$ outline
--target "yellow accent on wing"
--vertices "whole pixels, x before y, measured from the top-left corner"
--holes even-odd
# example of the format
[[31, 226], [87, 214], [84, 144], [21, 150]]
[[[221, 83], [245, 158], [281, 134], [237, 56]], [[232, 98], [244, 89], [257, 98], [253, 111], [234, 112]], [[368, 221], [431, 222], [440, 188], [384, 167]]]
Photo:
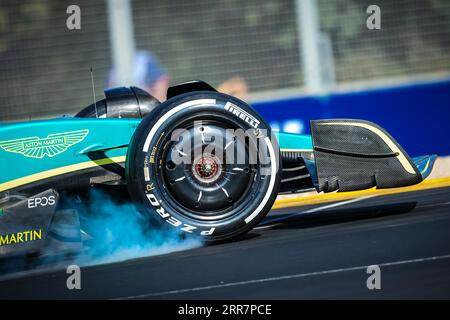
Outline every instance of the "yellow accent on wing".
[[344, 192], [339, 192], [324, 194], [323, 193], [310, 196], [276, 200], [272, 209], [280, 209], [290, 207], [295, 207], [341, 201], [348, 200], [370, 195], [375, 196], [379, 196], [424, 190], [429, 189], [448, 187], [450, 186], [450, 176], [445, 178], [442, 178], [425, 180], [418, 184], [410, 186], [385, 189], [378, 189], [374, 188], [363, 190]]
[[23, 185], [56, 176], [63, 174], [85, 169], [93, 167], [116, 163], [124, 162], [126, 160], [126, 156], [117, 156], [119, 157], [106, 158], [90, 161], [80, 163], [57, 168], [41, 172], [24, 177], [13, 180], [0, 184], [0, 192], [14, 188]]
[[398, 154], [397, 158], [400, 162], [406, 171], [411, 174], [416, 174], [416, 173], [412, 166], [405, 156], [400, 150], [397, 146], [383, 131], [372, 125], [366, 123], [356, 122], [327, 122], [325, 123], [319, 123], [319, 125], [333, 125], [350, 126], [354, 126], [361, 127], [367, 129], [371, 131], [380, 137], [388, 146], [393, 152]]

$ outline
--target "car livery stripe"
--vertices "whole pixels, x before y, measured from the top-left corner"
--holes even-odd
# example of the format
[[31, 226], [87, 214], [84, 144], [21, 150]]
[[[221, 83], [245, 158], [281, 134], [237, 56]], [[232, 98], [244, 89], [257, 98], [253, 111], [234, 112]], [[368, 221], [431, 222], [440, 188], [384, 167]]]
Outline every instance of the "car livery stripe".
[[318, 204], [341, 201], [363, 197], [370, 196], [380, 196], [431, 189], [450, 187], [450, 177], [445, 178], [427, 179], [418, 184], [410, 186], [394, 188], [380, 189], [373, 188], [362, 190], [343, 192], [339, 192], [324, 194], [322, 193], [313, 195], [301, 196], [301, 193], [298, 197], [283, 199], [278, 199], [276, 200], [272, 209], [279, 209], [291, 207], [297, 207]]
[[80, 163], [57, 168], [41, 172], [13, 180], [0, 184], [0, 192], [7, 190], [30, 183], [52, 177], [76, 171], [98, 166], [106, 165], [108, 164], [125, 162], [127, 156], [117, 156], [119, 157], [106, 158], [90, 161]]

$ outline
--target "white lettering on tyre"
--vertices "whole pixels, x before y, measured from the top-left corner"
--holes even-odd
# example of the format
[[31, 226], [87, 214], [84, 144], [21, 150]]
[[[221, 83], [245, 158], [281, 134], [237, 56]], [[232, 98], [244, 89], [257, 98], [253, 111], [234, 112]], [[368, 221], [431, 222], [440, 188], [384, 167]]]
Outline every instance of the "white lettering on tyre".
[[[159, 119], [152, 128], [147, 136], [142, 149], [143, 152], [147, 153], [157, 130], [172, 116], [187, 107], [197, 105], [216, 105], [216, 99], [200, 99], [185, 102], [171, 109], [160, 118]], [[245, 223], [250, 223], [261, 211], [267, 203], [274, 187], [277, 170], [277, 159], [271, 142], [269, 137], [265, 137], [265, 141], [269, 149], [270, 159], [270, 178], [269, 187], [263, 199], [254, 212], [244, 219]], [[256, 129], [261, 122], [240, 108], [229, 102], [227, 102], [224, 107], [228, 111], [234, 115], [244, 120]], [[168, 220], [166, 218], [171, 217], [170, 213], [166, 212], [154, 195], [150, 193], [146, 195], [152, 206], [158, 208], [157, 211], [163, 219]], [[182, 223], [183, 227], [179, 229], [186, 232], [192, 233], [197, 227]], [[199, 232], [203, 236], [213, 235], [215, 228], [214, 228], [213, 228]], [[241, 111], [245, 112], [242, 113], [236, 114]], [[234, 109], [237, 112], [233, 112]]]
[[228, 111], [232, 114], [248, 123], [250, 125], [254, 128], [258, 128], [260, 121], [247, 112], [230, 102], [227, 102], [224, 107], [224, 109]]
[[205, 236], [212, 235], [215, 230], [214, 226], [213, 228], [209, 229], [211, 230], [206, 230], [201, 232], [201, 235]]
[[[197, 227], [184, 223], [171, 215], [164, 207], [162, 207], [160, 203], [156, 197], [153, 193], [148, 193], [146, 195], [151, 205], [156, 208], [156, 211], [166, 222], [175, 227], [180, 228], [180, 230], [189, 233], [193, 233], [193, 231], [197, 229]], [[201, 236], [208, 236], [213, 234], [215, 228], [211, 228], [211, 229], [200, 232]]]

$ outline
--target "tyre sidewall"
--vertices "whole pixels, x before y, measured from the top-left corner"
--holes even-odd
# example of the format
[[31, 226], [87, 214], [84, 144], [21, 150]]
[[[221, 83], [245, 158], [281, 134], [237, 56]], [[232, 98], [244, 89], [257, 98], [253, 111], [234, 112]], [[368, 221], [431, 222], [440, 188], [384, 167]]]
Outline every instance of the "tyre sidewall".
[[[206, 92], [183, 94], [161, 104], [143, 120], [135, 132], [128, 150], [126, 168], [128, 185], [131, 197], [142, 213], [147, 215], [156, 222], [171, 226], [182, 232], [199, 235], [206, 241], [217, 241], [231, 238], [246, 232], [252, 228], [261, 221], [270, 209], [276, 197], [280, 183], [279, 168], [279, 149], [276, 139], [272, 138], [269, 126], [256, 111], [245, 103], [233, 97], [220, 93]], [[259, 123], [258, 127], [264, 135], [264, 140], [268, 148], [273, 150], [270, 154], [270, 172], [276, 172], [265, 176], [264, 187], [253, 192], [253, 198], [242, 211], [228, 218], [215, 221], [208, 221], [193, 219], [180, 213], [181, 209], [173, 200], [167, 197], [167, 193], [157, 180], [158, 176], [162, 174], [160, 166], [152, 158], [162, 146], [160, 142], [164, 136], [171, 133], [167, 131], [171, 124], [182, 118], [195, 114], [208, 112], [222, 115], [239, 124], [243, 130], [252, 128], [256, 122], [241, 117], [223, 108], [228, 102], [243, 110]], [[217, 102], [205, 105], [200, 102], [213, 99]], [[144, 167], [148, 168], [146, 179]]]

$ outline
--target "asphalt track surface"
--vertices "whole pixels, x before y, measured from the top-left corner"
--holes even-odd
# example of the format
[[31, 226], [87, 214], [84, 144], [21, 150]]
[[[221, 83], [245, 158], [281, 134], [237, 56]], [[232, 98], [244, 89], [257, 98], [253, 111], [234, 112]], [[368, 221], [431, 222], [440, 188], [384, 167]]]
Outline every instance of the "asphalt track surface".
[[[286, 208], [273, 210], [262, 224], [247, 235], [237, 241], [158, 256], [137, 259], [118, 263], [82, 268], [82, 290], [67, 290], [66, 285], [67, 275], [64, 270], [46, 272], [0, 281], [0, 299], [28, 298], [87, 299], [99, 298], [118, 299], [412, 299], [450, 299], [450, 187], [434, 188], [375, 196], [368, 194], [345, 200], [335, 200], [300, 206], [293, 202]], [[379, 265], [381, 272], [381, 290], [369, 290], [366, 285], [368, 265]]]

